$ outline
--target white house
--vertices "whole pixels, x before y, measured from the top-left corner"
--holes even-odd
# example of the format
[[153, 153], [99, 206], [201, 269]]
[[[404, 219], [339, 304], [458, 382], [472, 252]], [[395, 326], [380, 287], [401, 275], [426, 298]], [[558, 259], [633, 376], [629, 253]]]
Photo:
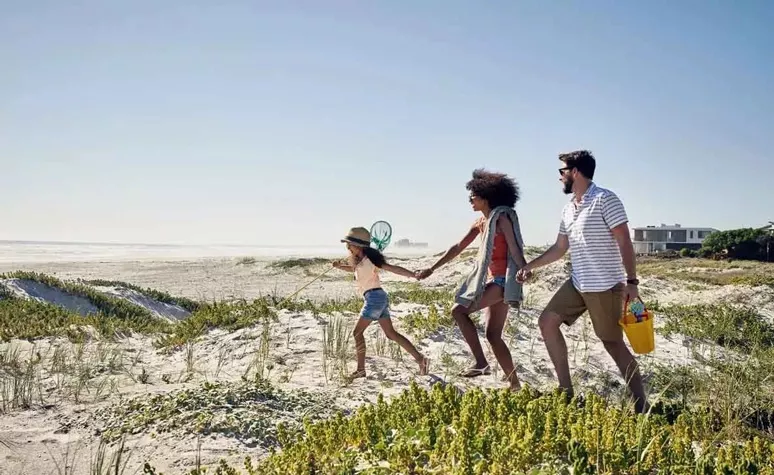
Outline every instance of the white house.
[[701, 248], [702, 243], [709, 234], [718, 230], [713, 228], [705, 227], [683, 227], [679, 224], [670, 225], [662, 224], [659, 226], [649, 226], [632, 228], [633, 234], [633, 245], [636, 254], [647, 254], [672, 250], [680, 251], [683, 248], [693, 249], [697, 249]]

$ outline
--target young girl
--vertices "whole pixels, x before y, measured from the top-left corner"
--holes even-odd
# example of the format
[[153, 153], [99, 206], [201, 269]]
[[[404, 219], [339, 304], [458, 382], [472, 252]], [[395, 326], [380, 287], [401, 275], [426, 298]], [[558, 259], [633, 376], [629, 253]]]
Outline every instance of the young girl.
[[378, 321], [387, 338], [397, 343], [405, 350], [412, 355], [419, 366], [419, 375], [427, 375], [429, 360], [421, 354], [409, 340], [395, 330], [392, 324], [389, 311], [389, 296], [381, 287], [379, 275], [379, 268], [396, 274], [415, 279], [415, 273], [399, 266], [388, 264], [381, 252], [370, 247], [370, 234], [368, 230], [361, 227], [351, 229], [348, 235], [343, 240], [350, 254], [347, 265], [334, 261], [333, 266], [339, 269], [354, 273], [357, 286], [364, 299], [364, 305], [361, 311], [359, 320], [355, 327], [353, 334], [356, 343], [357, 359], [357, 370], [349, 376], [353, 379], [365, 377], [365, 346], [364, 331], [374, 321]]

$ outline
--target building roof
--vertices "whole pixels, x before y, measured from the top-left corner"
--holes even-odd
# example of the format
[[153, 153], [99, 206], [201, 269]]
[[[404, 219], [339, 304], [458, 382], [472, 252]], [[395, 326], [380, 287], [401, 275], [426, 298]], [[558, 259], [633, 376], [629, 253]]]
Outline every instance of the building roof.
[[645, 231], [652, 230], [662, 230], [666, 231], [683, 230], [689, 230], [714, 231], [718, 231], [717, 229], [709, 227], [685, 227], [679, 224], [670, 225], [662, 224], [658, 226], [650, 225], [651, 226], [635, 227], [631, 229], [637, 230], [641, 230]]

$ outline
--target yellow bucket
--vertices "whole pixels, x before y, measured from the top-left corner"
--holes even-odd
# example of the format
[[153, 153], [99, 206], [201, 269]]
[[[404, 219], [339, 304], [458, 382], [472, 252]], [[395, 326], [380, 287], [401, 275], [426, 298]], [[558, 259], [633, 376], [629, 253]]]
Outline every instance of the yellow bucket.
[[638, 354], [646, 354], [652, 352], [655, 347], [653, 321], [654, 315], [652, 311], [644, 309], [644, 319], [641, 315], [641, 319], [639, 322], [632, 312], [629, 304], [628, 298], [624, 308], [624, 314], [620, 323], [634, 352]]

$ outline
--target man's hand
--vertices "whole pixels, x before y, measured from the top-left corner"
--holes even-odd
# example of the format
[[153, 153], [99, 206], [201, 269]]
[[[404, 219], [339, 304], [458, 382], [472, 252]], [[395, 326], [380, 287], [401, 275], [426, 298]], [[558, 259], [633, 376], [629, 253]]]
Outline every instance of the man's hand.
[[518, 283], [523, 283], [527, 280], [532, 276], [532, 271], [527, 264], [526, 266], [522, 267], [517, 273], [516, 278]]
[[433, 273], [432, 269], [423, 269], [425, 270], [418, 271], [414, 274], [417, 280], [422, 280], [428, 277]]
[[626, 300], [630, 302], [639, 299], [639, 295], [638, 286], [631, 284], [627, 284], [625, 290], [625, 294]]

